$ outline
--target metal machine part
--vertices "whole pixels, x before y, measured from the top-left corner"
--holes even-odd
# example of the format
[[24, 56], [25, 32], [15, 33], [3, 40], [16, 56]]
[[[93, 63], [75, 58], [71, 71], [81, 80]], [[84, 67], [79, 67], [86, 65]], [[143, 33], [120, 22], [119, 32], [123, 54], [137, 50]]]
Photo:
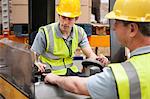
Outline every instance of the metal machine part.
[[35, 85], [35, 99], [86, 99], [91, 97], [87, 96], [86, 96], [74, 94], [66, 91], [57, 86], [48, 84], [46, 84], [43, 82], [36, 82]]
[[37, 75], [33, 75], [32, 73], [33, 63], [32, 55], [29, 49], [29, 47], [24, 44], [17, 43], [6, 39], [2, 39], [1, 41], [0, 39], [0, 94], [0, 98], [9, 99], [50, 99], [84, 99], [89, 98], [88, 96], [84, 96], [71, 93], [64, 90], [58, 87], [58, 86], [47, 84], [44, 83], [38, 75], [37, 78], [38, 78], [37, 82], [33, 81], [32, 77]]
[[[13, 91], [15, 87], [17, 91], [18, 89], [22, 93], [27, 97], [28, 97], [32, 96], [31, 87], [33, 85], [32, 80], [32, 68], [33, 62], [31, 53], [29, 49], [29, 46], [27, 45], [14, 42], [7, 39], [4, 39], [0, 40], [0, 75], [1, 79], [0, 82], [3, 83], [4, 86], [0, 86], [0, 89], [4, 89], [6, 86], [8, 90]], [[9, 91], [7, 94], [7, 91], [0, 90], [2, 95], [4, 94], [9, 99], [11, 98], [10, 93]], [[13, 89], [10, 89], [8, 86], [13, 86], [13, 88]], [[6, 85], [6, 83], [8, 83], [7, 87]], [[12, 93], [14, 95], [15, 97], [15, 92], [14, 94]], [[32, 89], [34, 89], [33, 87]]]
[[[0, 88], [1, 97], [3, 97], [7, 99], [15, 98], [22, 99], [50, 99], [48, 98], [55, 99], [86, 99], [91, 97], [87, 96], [86, 96], [74, 94], [66, 91], [57, 86], [48, 84], [46, 84], [43, 82], [44, 78], [41, 73], [37, 74], [32, 74], [33, 70], [33, 64], [32, 54], [29, 49], [29, 46], [11, 41], [6, 39], [2, 39], [1, 41], [0, 39], [0, 82], [2, 86], [0, 86]], [[102, 71], [102, 67], [100, 62], [95, 60], [89, 59], [82, 61], [82, 65], [87, 69], [85, 72], [87, 76], [94, 75], [92, 74], [98, 73]], [[14, 91], [16, 92], [12, 93], [14, 95], [10, 95], [10, 91]], [[37, 79], [33, 81], [33, 77]], [[49, 68], [45, 68], [49, 71], [50, 73]], [[8, 89], [6, 90], [1, 90], [2, 89]], [[19, 97], [23, 97], [24, 98], [19, 98]], [[16, 95], [17, 93], [17, 97]]]
[[79, 95], [68, 92], [59, 87], [55, 85], [49, 84], [44, 83], [44, 76], [41, 74], [43, 73], [37, 72], [35, 73], [34, 74], [34, 80], [35, 96], [34, 95], [35, 99], [50, 99], [48, 98], [55, 99], [85, 99], [89, 98], [89, 96]]
[[[49, 99], [49, 97], [53, 99], [85, 99], [90, 98], [89, 96], [79, 95], [68, 92], [57, 86], [56, 85], [46, 84], [43, 82], [44, 78], [39, 74], [37, 72], [35, 76], [34, 74], [35, 80], [35, 84], [34, 82], [35, 88], [35, 99]], [[103, 67], [100, 65], [102, 65], [99, 61], [91, 59], [85, 59], [87, 60], [83, 60], [82, 65], [87, 69], [83, 72], [87, 75], [85, 76], [90, 76], [95, 74], [101, 72]]]
[[84, 59], [82, 63], [84, 71], [86, 76], [90, 76], [95, 74], [98, 73], [102, 72], [103, 70], [102, 71], [103, 67], [102, 65], [99, 61], [92, 59], [86, 59], [85, 61]]

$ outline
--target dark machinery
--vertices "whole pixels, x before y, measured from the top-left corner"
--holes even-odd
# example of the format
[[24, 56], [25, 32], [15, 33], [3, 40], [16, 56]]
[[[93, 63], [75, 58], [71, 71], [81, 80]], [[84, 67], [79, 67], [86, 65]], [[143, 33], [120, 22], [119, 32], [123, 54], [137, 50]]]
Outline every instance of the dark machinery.
[[[50, 99], [48, 98], [55, 99], [83, 99], [88, 98], [90, 97], [79, 95], [78, 95], [65, 91], [57, 86], [48, 84], [45, 84], [43, 81], [44, 78], [43, 77], [40, 73], [33, 74], [33, 61], [32, 52], [28, 49], [31, 48], [27, 45], [8, 40], [9, 39], [4, 39], [0, 40], [0, 99], [12, 99], [13, 96], [13, 99]], [[86, 76], [89, 76], [99, 72], [103, 69], [102, 68], [100, 65], [100, 63], [95, 60], [87, 59], [82, 62], [82, 64], [84, 67]]]
[[29, 51], [29, 46], [24, 44], [14, 42], [10, 40], [5, 39], [1, 39], [3, 40], [0, 40], [0, 91], [1, 97], [4, 97], [4, 99], [12, 99], [13, 96], [13, 99], [27, 99], [30, 97], [32, 97], [32, 93], [34, 92], [34, 86], [32, 86], [33, 84], [31, 80], [32, 80], [32, 68], [33, 62], [30, 50]]

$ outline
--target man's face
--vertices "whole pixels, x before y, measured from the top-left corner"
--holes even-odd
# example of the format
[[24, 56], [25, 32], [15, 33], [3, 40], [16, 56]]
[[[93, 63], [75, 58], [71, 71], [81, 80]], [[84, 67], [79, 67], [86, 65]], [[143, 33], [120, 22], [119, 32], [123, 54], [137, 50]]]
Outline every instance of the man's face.
[[119, 41], [123, 46], [127, 46], [128, 42], [129, 35], [128, 37], [129, 29], [127, 25], [126, 27], [123, 23], [123, 22], [116, 20], [114, 24], [114, 30], [116, 31], [116, 35]]
[[70, 18], [63, 16], [60, 15], [59, 18], [60, 24], [60, 28], [62, 32], [69, 32], [72, 28], [76, 20], [75, 18]]

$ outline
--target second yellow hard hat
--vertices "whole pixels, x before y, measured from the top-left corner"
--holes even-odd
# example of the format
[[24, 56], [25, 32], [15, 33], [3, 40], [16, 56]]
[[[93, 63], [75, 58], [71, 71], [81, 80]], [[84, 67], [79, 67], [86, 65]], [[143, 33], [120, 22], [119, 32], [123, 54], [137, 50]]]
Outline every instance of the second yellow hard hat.
[[150, 22], [150, 0], [116, 0], [113, 10], [114, 11], [112, 11], [106, 15], [106, 18], [111, 19], [116, 19], [128, 21], [141, 22]]

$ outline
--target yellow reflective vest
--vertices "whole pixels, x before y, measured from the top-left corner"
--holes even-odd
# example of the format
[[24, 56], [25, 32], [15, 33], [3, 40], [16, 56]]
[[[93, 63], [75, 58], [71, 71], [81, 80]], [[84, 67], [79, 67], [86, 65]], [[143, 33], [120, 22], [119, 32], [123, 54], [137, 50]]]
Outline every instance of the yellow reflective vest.
[[[66, 44], [64, 40], [64, 39], [57, 37], [56, 31], [55, 28], [56, 23], [52, 23], [54, 24], [51, 24], [47, 26], [41, 27], [44, 31], [46, 36], [47, 45], [46, 48], [47, 53], [49, 53], [50, 47], [51, 46], [53, 45], [53, 53], [52, 51], [53, 56], [57, 56], [59, 58], [57, 59], [51, 59], [44, 56], [40, 55], [40, 60], [44, 63], [46, 63], [50, 65], [52, 69], [52, 73], [58, 75], [65, 75], [67, 71], [67, 68], [70, 68], [73, 72], [77, 72], [79, 71], [77, 67], [73, 65], [73, 59], [74, 53], [76, 49], [78, 46], [78, 29], [76, 25], [73, 26], [73, 29], [75, 34], [72, 40], [72, 46], [69, 50], [69, 48]], [[51, 28], [52, 30], [51, 34], [49, 34], [48, 29]], [[51, 41], [50, 36], [53, 38], [53, 41]], [[53, 43], [53, 44], [50, 43], [54, 42]]]
[[131, 57], [130, 59], [125, 62], [121, 63], [111, 64], [109, 65], [111, 68], [113, 72], [116, 82], [118, 91], [119, 99], [150, 99], [150, 53], [145, 53], [147, 54], [143, 54]]

